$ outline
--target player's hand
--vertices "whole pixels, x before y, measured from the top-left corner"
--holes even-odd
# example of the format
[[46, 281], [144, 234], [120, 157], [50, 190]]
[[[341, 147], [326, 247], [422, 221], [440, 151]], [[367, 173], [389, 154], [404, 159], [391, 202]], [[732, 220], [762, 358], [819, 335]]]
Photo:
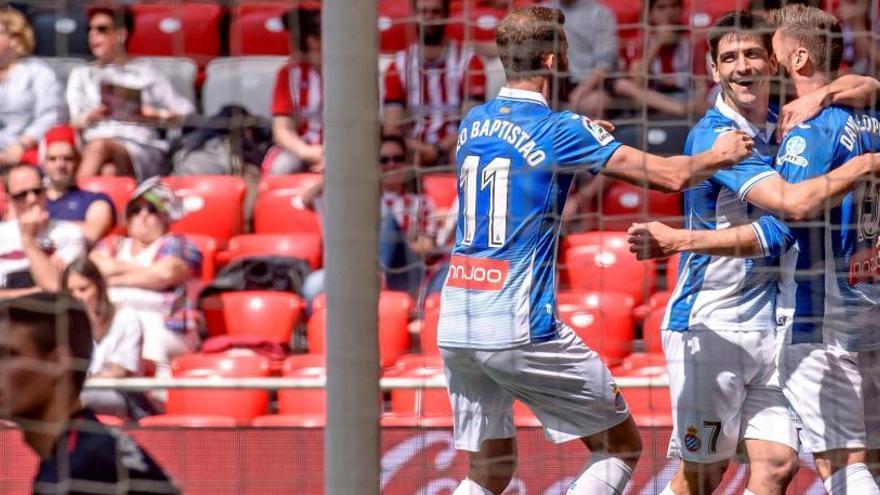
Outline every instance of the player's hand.
[[754, 147], [754, 142], [752, 138], [742, 131], [729, 131], [722, 134], [716, 139], [712, 149], [718, 156], [723, 166], [730, 166], [743, 160], [751, 155]]
[[98, 106], [94, 109], [85, 117], [84, 122], [85, 126], [90, 126], [106, 118], [109, 114], [109, 109], [103, 104]]
[[817, 115], [830, 103], [827, 93], [821, 89], [811, 92], [790, 102], [783, 106], [780, 114], [776, 132], [776, 136], [779, 141], [793, 128], [797, 125]]
[[18, 216], [18, 224], [22, 241], [25, 242], [35, 242], [40, 233], [47, 224], [49, 220], [49, 213], [39, 205], [35, 204], [30, 207]]
[[638, 260], [659, 259], [671, 256], [679, 252], [679, 237], [680, 231], [667, 226], [659, 222], [649, 222], [647, 223], [634, 223], [627, 231], [630, 252], [635, 253]]
[[875, 177], [880, 177], [880, 153], [871, 153], [863, 155], [870, 163], [870, 168], [872, 172]]

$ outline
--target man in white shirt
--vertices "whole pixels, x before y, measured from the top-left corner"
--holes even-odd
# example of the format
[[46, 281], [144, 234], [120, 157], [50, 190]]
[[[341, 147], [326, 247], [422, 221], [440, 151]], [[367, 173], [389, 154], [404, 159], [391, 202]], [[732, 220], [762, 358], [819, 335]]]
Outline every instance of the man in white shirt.
[[50, 220], [46, 205], [45, 191], [39, 170], [29, 165], [19, 165], [10, 169], [3, 178], [4, 189], [9, 199], [11, 219], [0, 223], [0, 298], [16, 297], [28, 293], [43, 291], [58, 291], [60, 282], [60, 273], [67, 264], [85, 252], [85, 241], [81, 230], [71, 222]]

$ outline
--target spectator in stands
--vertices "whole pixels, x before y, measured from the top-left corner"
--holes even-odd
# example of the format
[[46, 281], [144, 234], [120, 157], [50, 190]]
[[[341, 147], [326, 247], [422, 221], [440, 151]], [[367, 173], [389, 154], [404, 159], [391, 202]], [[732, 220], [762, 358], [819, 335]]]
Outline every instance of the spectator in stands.
[[196, 349], [198, 344], [198, 326], [194, 313], [186, 299], [186, 282], [200, 274], [202, 259], [197, 247], [182, 236], [169, 233], [170, 224], [183, 216], [182, 204], [172, 191], [155, 177], [144, 182], [136, 189], [126, 207], [125, 215], [128, 237], [104, 239], [93, 250], [91, 258], [108, 282], [110, 299], [120, 307], [128, 307], [137, 311], [144, 327], [143, 358], [156, 364], [156, 375], [168, 375], [173, 358]]
[[384, 129], [386, 134], [406, 135], [409, 147], [415, 152], [417, 165], [431, 165], [447, 162], [456, 143], [458, 122], [463, 114], [486, 98], [486, 81], [484, 64], [470, 49], [448, 36], [446, 25], [450, 12], [450, 0], [413, 0], [414, 9], [419, 18], [419, 40], [410, 45], [408, 49], [398, 53], [384, 75]]
[[[645, 87], [671, 97], [680, 102], [689, 104], [687, 108], [692, 108], [695, 115], [702, 114], [708, 106], [706, 99], [707, 86], [706, 43], [694, 43], [683, 19], [683, 0], [649, 0], [647, 17], [648, 23], [646, 38], [639, 37], [627, 42], [624, 50], [629, 77], [637, 87]], [[664, 108], [649, 108], [653, 110], [663, 112]]]
[[[429, 196], [418, 192], [418, 182], [414, 167], [408, 163], [406, 141], [400, 136], [384, 136], [381, 141], [379, 163], [381, 174], [381, 218], [379, 238], [379, 259], [387, 289], [407, 292], [417, 297], [425, 274], [427, 259], [436, 248], [437, 222], [437, 210], [433, 201]], [[316, 271], [307, 278], [303, 290], [306, 299], [311, 300], [324, 289], [323, 271]], [[302, 201], [307, 204], [314, 204], [315, 189]]]
[[29, 57], [34, 48], [34, 32], [26, 19], [19, 11], [3, 6], [0, 10], [0, 165], [8, 166], [22, 163], [37, 164], [37, 146], [45, 132], [65, 119], [65, 109], [62, 97], [62, 88], [55, 74], [49, 66], [38, 59]]
[[0, 297], [7, 298], [41, 291], [58, 291], [60, 276], [64, 267], [76, 258], [85, 253], [85, 242], [81, 230], [73, 223], [50, 219], [46, 206], [45, 191], [39, 169], [29, 165], [17, 165], [9, 169], [3, 180], [6, 194], [10, 201], [10, 219], [0, 223]]
[[291, 53], [300, 55], [279, 70], [275, 85], [272, 107], [272, 126], [274, 146], [268, 152], [263, 163], [264, 173], [275, 175], [310, 171], [319, 172], [323, 169], [322, 122], [321, 29], [321, 15], [318, 9], [302, 6], [286, 13], [283, 18], [285, 27], [290, 35]]
[[165, 172], [168, 143], [161, 139], [157, 126], [178, 125], [182, 118], [196, 111], [191, 102], [175, 92], [169, 80], [146, 65], [130, 62], [126, 52], [126, 43], [133, 26], [132, 12], [126, 7], [93, 7], [88, 12], [90, 48], [96, 60], [91, 64], [73, 69], [68, 80], [67, 97], [72, 124], [81, 130], [85, 142], [78, 177], [87, 177], [102, 174], [126, 175], [135, 177], [140, 181]]
[[[88, 371], [89, 377], [120, 378], [139, 375], [141, 371], [141, 356], [143, 332], [137, 313], [127, 308], [116, 308], [109, 300], [107, 284], [96, 265], [84, 256], [73, 261], [63, 272], [61, 285], [73, 296], [81, 302], [88, 316], [95, 345], [92, 352], [92, 358]], [[136, 404], [133, 399], [126, 399], [132, 395], [113, 390], [96, 390], [84, 390], [80, 398], [84, 405], [99, 414], [106, 414], [124, 418], [139, 415], [130, 413], [129, 402]]]
[[76, 133], [71, 127], [61, 126], [52, 129], [46, 133], [40, 147], [42, 167], [46, 177], [46, 184], [47, 207], [50, 217], [55, 220], [63, 220], [78, 223], [88, 243], [92, 245], [108, 233], [115, 226], [116, 212], [111, 200], [106, 194], [82, 190], [76, 185], [75, 172], [79, 159], [76, 143]]
[[880, 67], [880, 40], [877, 36], [880, 28], [880, 20], [871, 16], [871, 2], [867, 0], [842, 0], [837, 7], [837, 13], [841, 23], [844, 46], [842, 70], [846, 72], [865, 75], [876, 74]]

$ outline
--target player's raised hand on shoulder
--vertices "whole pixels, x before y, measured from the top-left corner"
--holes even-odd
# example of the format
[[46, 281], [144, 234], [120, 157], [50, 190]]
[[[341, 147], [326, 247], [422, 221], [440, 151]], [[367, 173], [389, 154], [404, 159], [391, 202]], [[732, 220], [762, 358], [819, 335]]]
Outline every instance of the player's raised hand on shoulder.
[[809, 93], [790, 102], [784, 105], [780, 113], [776, 133], [777, 139], [781, 141], [784, 136], [795, 126], [810, 119], [819, 114], [828, 104], [827, 92], [820, 90]]
[[671, 256], [679, 252], [680, 238], [680, 231], [667, 226], [659, 222], [649, 222], [647, 223], [634, 223], [627, 231], [630, 252], [635, 253], [638, 260], [659, 259]]
[[725, 132], [716, 139], [712, 147], [712, 151], [718, 155], [719, 160], [723, 166], [730, 166], [739, 162], [750, 156], [754, 147], [754, 142], [752, 138], [745, 133], [737, 130]]

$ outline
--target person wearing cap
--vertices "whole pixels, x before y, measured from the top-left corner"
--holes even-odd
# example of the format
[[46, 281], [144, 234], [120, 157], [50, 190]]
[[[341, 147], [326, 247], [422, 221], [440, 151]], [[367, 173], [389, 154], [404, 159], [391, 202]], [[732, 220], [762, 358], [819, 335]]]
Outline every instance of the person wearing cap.
[[10, 168], [3, 177], [3, 185], [9, 201], [11, 218], [0, 223], [0, 298], [8, 298], [38, 291], [59, 291], [60, 275], [65, 266], [85, 252], [85, 240], [81, 231], [75, 224], [51, 219], [47, 211], [44, 185], [39, 169], [30, 165], [17, 165]]
[[155, 177], [144, 182], [135, 190], [125, 208], [125, 219], [128, 236], [104, 239], [93, 250], [90, 258], [98, 267], [108, 283], [110, 300], [119, 307], [128, 307], [138, 312], [144, 329], [142, 357], [155, 365], [157, 375], [170, 375], [170, 363], [175, 357], [196, 350], [198, 343], [198, 330], [194, 312], [186, 300], [186, 281], [200, 274], [202, 259], [199, 250], [184, 237], [169, 232], [170, 225], [183, 216], [183, 205], [170, 188]]
[[65, 126], [59, 126], [48, 131], [42, 140], [39, 150], [45, 181], [48, 213], [51, 219], [74, 222], [81, 228], [88, 243], [93, 245], [114, 227], [116, 219], [116, 211], [110, 198], [104, 193], [83, 190], [78, 187], [75, 180], [75, 172], [79, 161], [76, 134], [72, 128]]

